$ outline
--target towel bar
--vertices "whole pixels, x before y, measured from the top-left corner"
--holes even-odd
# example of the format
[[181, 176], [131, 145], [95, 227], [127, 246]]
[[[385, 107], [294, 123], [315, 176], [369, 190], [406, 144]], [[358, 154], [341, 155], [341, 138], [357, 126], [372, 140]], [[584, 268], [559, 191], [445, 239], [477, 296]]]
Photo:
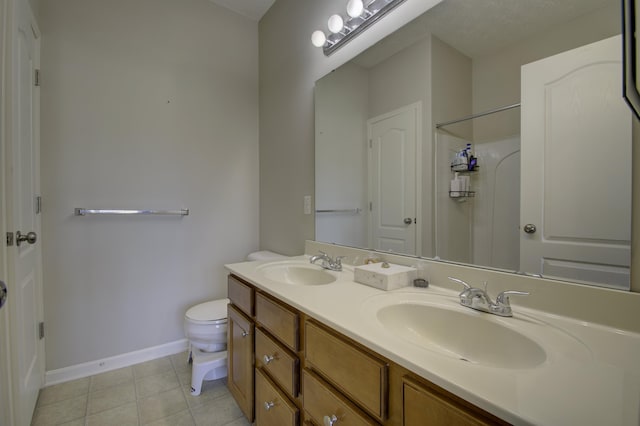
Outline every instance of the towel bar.
[[75, 208], [74, 211], [75, 216], [98, 215], [176, 215], [185, 216], [189, 215], [189, 209], [169, 210], [155, 210], [147, 209], [143, 210], [121, 209], [95, 209]]

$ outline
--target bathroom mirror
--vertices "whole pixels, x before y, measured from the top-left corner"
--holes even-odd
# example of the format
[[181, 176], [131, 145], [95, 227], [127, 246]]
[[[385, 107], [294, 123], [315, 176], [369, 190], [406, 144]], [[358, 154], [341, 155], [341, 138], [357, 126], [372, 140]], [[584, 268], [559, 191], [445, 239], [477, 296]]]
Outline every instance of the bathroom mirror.
[[[317, 241], [425, 257], [620, 289], [629, 289], [631, 214], [631, 136], [632, 114], [622, 98], [622, 72], [621, 3], [617, 0], [563, 0], [532, 2], [525, 0], [497, 0], [490, 2], [446, 0], [315, 83], [316, 182], [315, 211]], [[478, 162], [471, 172], [467, 162], [456, 175], [451, 164], [466, 152]]]

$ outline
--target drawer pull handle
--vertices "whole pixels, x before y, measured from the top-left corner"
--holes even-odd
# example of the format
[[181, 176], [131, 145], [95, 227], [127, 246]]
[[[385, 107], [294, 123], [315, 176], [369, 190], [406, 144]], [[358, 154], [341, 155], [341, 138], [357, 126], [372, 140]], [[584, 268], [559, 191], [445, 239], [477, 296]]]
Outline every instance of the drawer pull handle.
[[264, 403], [265, 410], [268, 411], [275, 406], [275, 403], [271, 401]]
[[275, 359], [275, 357], [274, 356], [264, 355], [263, 357], [263, 361], [266, 366], [268, 364]]
[[246, 331], [242, 329], [241, 328], [242, 332], [241, 335], [243, 338], [249, 335], [250, 334]]
[[336, 415], [333, 415], [329, 416], [324, 416], [323, 421], [325, 426], [335, 426], [338, 421], [338, 419]]

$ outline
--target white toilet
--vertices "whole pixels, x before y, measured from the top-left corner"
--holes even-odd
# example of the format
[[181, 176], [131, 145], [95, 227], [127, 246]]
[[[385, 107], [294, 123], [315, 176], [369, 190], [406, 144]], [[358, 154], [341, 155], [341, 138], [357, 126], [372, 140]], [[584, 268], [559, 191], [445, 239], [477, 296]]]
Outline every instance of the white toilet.
[[[227, 376], [227, 306], [230, 300], [226, 298], [199, 304], [189, 308], [185, 314], [184, 323], [185, 334], [189, 342], [189, 360], [192, 364], [191, 394], [195, 396], [200, 394], [203, 380], [214, 380]], [[247, 260], [251, 261], [260, 260], [270, 260], [285, 257], [267, 250], [248, 254]]]
[[211, 301], [196, 305], [186, 311], [184, 321], [185, 334], [189, 342], [189, 356], [192, 366], [191, 395], [200, 395], [203, 380], [214, 380], [227, 376], [227, 305], [230, 300], [226, 298]]

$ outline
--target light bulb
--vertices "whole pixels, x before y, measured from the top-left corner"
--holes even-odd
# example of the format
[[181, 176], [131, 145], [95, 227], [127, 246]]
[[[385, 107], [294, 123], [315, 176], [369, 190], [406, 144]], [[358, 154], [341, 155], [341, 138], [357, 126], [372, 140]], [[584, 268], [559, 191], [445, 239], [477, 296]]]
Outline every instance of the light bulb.
[[344, 22], [341, 16], [337, 14], [335, 14], [330, 17], [328, 21], [328, 26], [329, 30], [333, 33], [338, 33], [342, 30], [344, 26]]
[[326, 41], [326, 37], [323, 31], [319, 30], [317, 30], [312, 33], [311, 40], [313, 45], [317, 47], [322, 47], [325, 43]]
[[362, 0], [349, 0], [347, 4], [347, 13], [350, 17], [354, 18], [358, 17], [363, 13], [364, 9], [364, 5]]

